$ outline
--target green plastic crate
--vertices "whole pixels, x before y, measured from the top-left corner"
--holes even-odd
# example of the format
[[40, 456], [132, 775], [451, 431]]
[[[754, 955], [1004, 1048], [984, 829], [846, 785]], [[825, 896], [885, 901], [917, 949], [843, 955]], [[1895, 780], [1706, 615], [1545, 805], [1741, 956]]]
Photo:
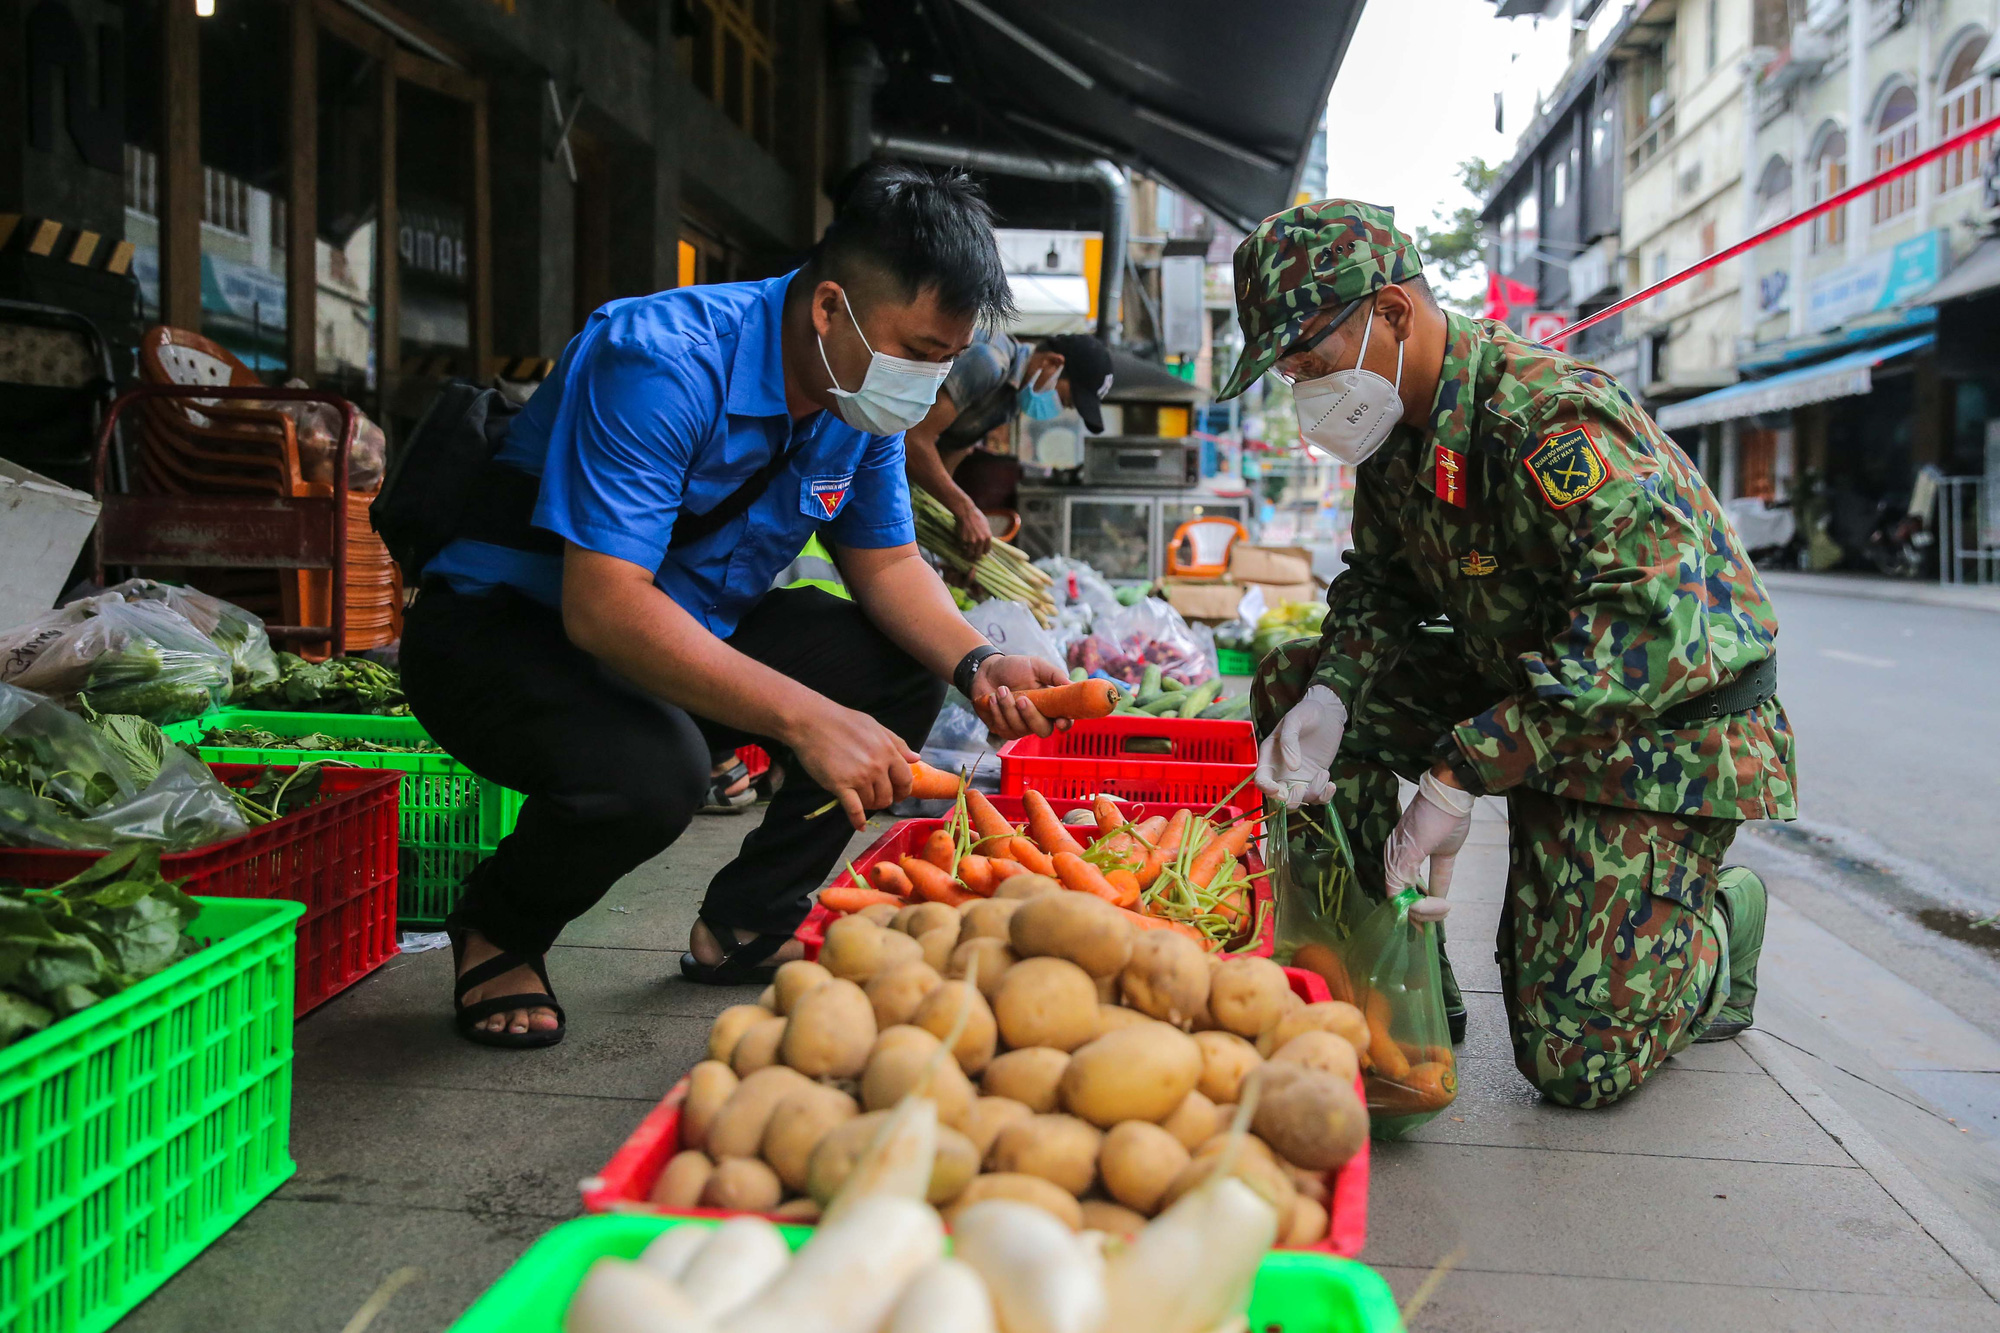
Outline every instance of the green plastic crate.
[[1219, 671], [1224, 676], [1237, 676], [1242, 677], [1254, 675], [1258, 664], [1258, 659], [1251, 651], [1243, 649], [1217, 648]]
[[[292, 765], [304, 759], [324, 759], [362, 767], [401, 770], [398, 924], [403, 927], [438, 928], [455, 905], [464, 878], [515, 825], [524, 796], [479, 778], [456, 760], [441, 754], [380, 754], [200, 746], [201, 757], [208, 762]], [[327, 735], [403, 744], [430, 739], [416, 718], [344, 714], [270, 712], [226, 708], [163, 729], [171, 740], [192, 742], [211, 731], [250, 726], [282, 736]]]
[[289, 1150], [296, 939], [301, 903], [204, 897], [191, 933], [205, 947], [152, 978], [0, 1051], [0, 1329], [8, 1333], [96, 1333], [108, 1329], [296, 1171]]
[[[678, 1226], [714, 1227], [715, 1220], [608, 1213], [564, 1223], [543, 1237], [449, 1329], [449, 1333], [561, 1333], [563, 1311], [592, 1263], [604, 1256], [634, 1258], [660, 1233]], [[1259, 1272], [1249, 1313], [1250, 1327], [1258, 1333], [1401, 1333], [1403, 1326], [1392, 1293], [1381, 1277], [1359, 1262], [1301, 1251], [1274, 1251], [1266, 1255]], [[795, 1250], [813, 1234], [810, 1227], [788, 1226], [780, 1228]]]

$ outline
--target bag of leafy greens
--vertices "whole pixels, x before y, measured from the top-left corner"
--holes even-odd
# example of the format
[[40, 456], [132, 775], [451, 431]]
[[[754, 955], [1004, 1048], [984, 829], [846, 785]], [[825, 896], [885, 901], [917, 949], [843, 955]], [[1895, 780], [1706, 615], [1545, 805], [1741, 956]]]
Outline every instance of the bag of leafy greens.
[[232, 603], [192, 588], [176, 586], [134, 577], [106, 590], [120, 594], [127, 602], [152, 601], [166, 604], [182, 615], [209, 640], [229, 653], [233, 666], [233, 693], [253, 690], [275, 683], [279, 677], [279, 664], [264, 622], [256, 615]]
[[234, 667], [230, 654], [202, 634], [186, 617], [164, 602], [145, 600], [129, 603], [119, 593], [109, 592], [77, 601], [0, 636], [0, 682], [66, 701], [80, 701], [100, 713], [130, 713], [162, 724], [194, 717], [229, 700]]

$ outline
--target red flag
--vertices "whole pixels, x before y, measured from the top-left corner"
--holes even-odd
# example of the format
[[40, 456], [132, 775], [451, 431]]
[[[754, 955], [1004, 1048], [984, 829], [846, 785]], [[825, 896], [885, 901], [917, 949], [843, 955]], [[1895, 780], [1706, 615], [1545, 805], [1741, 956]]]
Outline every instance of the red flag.
[[1482, 318], [1504, 321], [1516, 306], [1534, 307], [1538, 298], [1535, 287], [1512, 280], [1495, 271], [1490, 271], [1486, 305], [1481, 312]]

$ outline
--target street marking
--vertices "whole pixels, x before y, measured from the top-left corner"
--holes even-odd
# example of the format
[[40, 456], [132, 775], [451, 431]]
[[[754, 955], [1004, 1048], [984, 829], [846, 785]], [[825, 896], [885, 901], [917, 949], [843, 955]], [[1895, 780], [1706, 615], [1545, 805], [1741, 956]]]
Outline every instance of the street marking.
[[1832, 660], [1882, 669], [1894, 669], [1898, 664], [1895, 660], [1865, 655], [1837, 649], [1819, 649], [1819, 655]]

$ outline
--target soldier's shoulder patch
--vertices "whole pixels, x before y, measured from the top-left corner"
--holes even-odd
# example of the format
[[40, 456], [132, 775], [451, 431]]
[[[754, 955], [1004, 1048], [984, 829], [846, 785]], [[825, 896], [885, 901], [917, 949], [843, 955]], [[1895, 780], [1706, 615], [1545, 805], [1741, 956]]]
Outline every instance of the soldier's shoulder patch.
[[1602, 453], [1585, 427], [1576, 426], [1549, 435], [1524, 458], [1524, 465], [1553, 509], [1562, 509], [1582, 501], [1597, 490], [1607, 478], [1609, 469]]

